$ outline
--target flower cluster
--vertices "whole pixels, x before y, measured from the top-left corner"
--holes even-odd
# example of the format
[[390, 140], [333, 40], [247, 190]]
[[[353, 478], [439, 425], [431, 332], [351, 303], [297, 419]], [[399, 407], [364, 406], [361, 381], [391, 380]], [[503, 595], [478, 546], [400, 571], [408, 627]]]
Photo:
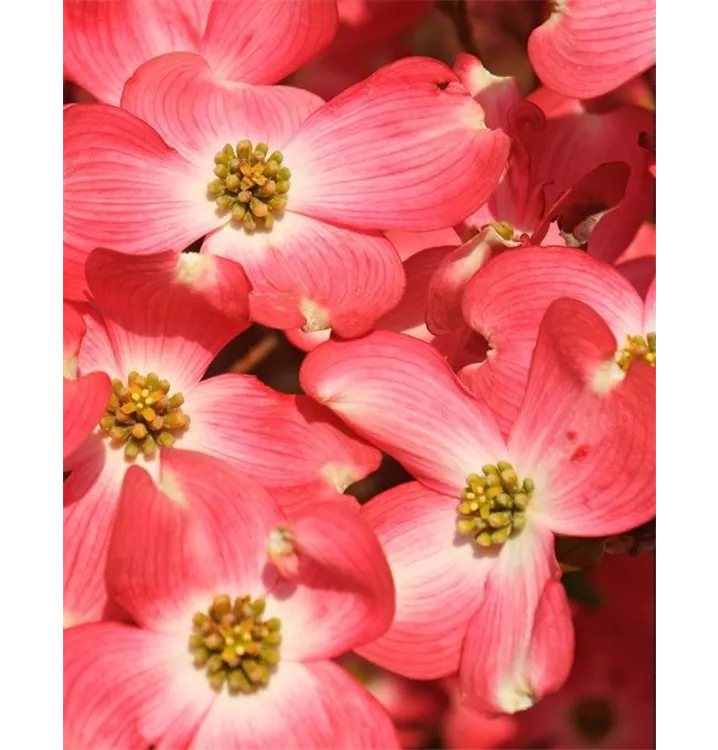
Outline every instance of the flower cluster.
[[[655, 125], [643, 74], [655, 65], [654, 7], [641, 0], [559, 0], [538, 20], [534, 3], [434, 3], [422, 0], [65, 0], [64, 73], [84, 93], [64, 108], [64, 729], [67, 748], [377, 748], [570, 746], [647, 747], [650, 694], [652, 556], [625, 556], [652, 549], [655, 512]], [[279, 390], [222, 357], [252, 326], [279, 330], [302, 354], [297, 388]], [[522, 47], [541, 86], [492, 74], [467, 43], [478, 24], [520, 27], [530, 18]], [[465, 48], [444, 61], [419, 54], [408, 33], [421, 25], [438, 39], [453, 31]], [[610, 603], [602, 610], [576, 598], [576, 581]], [[628, 650], [610, 634], [628, 632], [641, 646]]]

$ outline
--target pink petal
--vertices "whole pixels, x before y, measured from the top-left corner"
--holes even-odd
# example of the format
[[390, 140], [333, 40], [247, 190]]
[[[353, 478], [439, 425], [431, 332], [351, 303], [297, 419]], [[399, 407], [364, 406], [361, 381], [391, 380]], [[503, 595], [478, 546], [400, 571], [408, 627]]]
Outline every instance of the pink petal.
[[392, 722], [376, 700], [338, 665], [325, 661], [303, 664], [287, 662], [282, 660], [267, 689], [236, 699], [225, 692], [219, 695], [190, 746], [196, 750], [219, 748], [230, 750], [262, 750], [266, 748], [315, 748], [319, 750], [384, 750], [399, 747]]
[[215, 698], [204, 673], [194, 668], [187, 650], [187, 637], [184, 633], [181, 638], [169, 637], [113, 622], [92, 624], [64, 630], [64, 747], [119, 748], [172, 748], [187, 747], [210, 708]]
[[[539, 607], [545, 585], [561, 575], [553, 554], [553, 535], [542, 528], [528, 525], [518, 537], [509, 541], [501, 551], [484, 589], [483, 603], [470, 622], [462, 655], [460, 675], [462, 697], [468, 707], [482, 714], [511, 713], [528, 708], [540, 697], [541, 688], [548, 684], [544, 669], [544, 648], [547, 644], [545, 624], [536, 618], [537, 608], [543, 616], [546, 612]], [[572, 647], [572, 641], [567, 644], [553, 643], [560, 650]], [[531, 640], [535, 626], [539, 637], [536, 646]], [[537, 654], [540, 661], [534, 666], [530, 658]], [[532, 682], [534, 677], [539, 677], [539, 685]], [[562, 653], [559, 660], [564, 664]], [[554, 601], [551, 593], [549, 603]]]
[[278, 507], [259, 485], [221, 460], [195, 452], [162, 449], [159, 485], [138, 465], [127, 472], [116, 516], [107, 565], [107, 580], [114, 599], [126, 609], [140, 626], [155, 630], [189, 632], [194, 611], [208, 607], [214, 597], [225, 592], [231, 596], [262, 595], [270, 581], [266, 544], [271, 529], [283, 523], [285, 519]]
[[486, 69], [479, 59], [472, 55], [462, 52], [456, 55], [453, 69], [461, 82], [471, 95], [482, 107], [485, 113], [487, 126], [493, 129], [498, 128], [509, 134], [509, 121], [508, 114], [510, 109], [522, 101], [521, 93], [513, 77], [496, 76]]
[[85, 278], [84, 267], [86, 256], [88, 251], [82, 251], [67, 242], [63, 242], [63, 300], [84, 301], [88, 298]]
[[109, 247], [133, 253], [147, 253], [168, 249], [181, 250], [222, 222], [215, 212], [214, 204], [207, 198], [206, 187], [212, 177], [188, 162], [161, 139], [147, 124], [125, 111], [105, 105], [77, 105], [64, 110], [64, 221], [65, 269], [75, 280], [68, 290], [76, 292], [87, 255], [96, 247]]
[[449, 332], [463, 326], [462, 302], [466, 286], [476, 272], [490, 260], [494, 251], [516, 243], [508, 243], [497, 232], [493, 226], [489, 225], [446, 257], [432, 277], [428, 291], [426, 323], [429, 330], [436, 335]]
[[336, 3], [323, 0], [295, 0], [289, 3], [282, 0], [263, 0], [259, 3], [252, 0], [238, 0], [234, 2], [213, 2], [199, 51], [219, 75], [231, 80], [255, 84], [274, 84], [296, 70], [324, 49], [335, 35], [338, 21]]
[[[68, 366], [73, 364], [69, 361], [77, 358], [82, 339], [86, 331], [86, 326], [82, 316], [76, 307], [67, 303], [63, 303], [63, 357], [65, 364], [65, 377], [71, 377], [71, 372], [67, 372]], [[75, 360], [74, 364], [75, 370], [77, 365]]]
[[111, 385], [109, 377], [105, 373], [95, 372], [75, 379], [63, 379], [63, 460], [67, 459], [84, 441], [91, 433], [104, 413], [111, 393]]
[[[112, 750], [116, 748], [144, 747], [144, 740], [135, 721], [136, 711], [147, 695], [137, 689], [142, 680], [137, 678], [137, 648], [144, 638], [156, 638], [137, 629], [117, 623], [97, 623], [64, 630], [63, 657], [64, 698], [63, 703], [64, 747], [92, 748]], [[102, 670], [103, 677], [99, 678], [98, 670]]]
[[143, 0], [142, 4], [135, 2], [116, 2], [112, 0], [74, 0], [64, 3], [64, 40], [63, 61], [66, 75], [102, 102], [118, 105], [126, 81], [143, 62], [164, 53], [182, 49], [193, 50], [198, 47], [209, 7], [207, 3], [178, 0]]
[[309, 507], [290, 524], [299, 564], [297, 581], [280, 582], [268, 598], [268, 607], [274, 615], [282, 620], [282, 659], [301, 661], [332, 658], [375, 639], [389, 629], [395, 610], [395, 595], [391, 572], [379, 542], [370, 528], [360, 516], [357, 507], [334, 503], [323, 503]]
[[[135, 256], [107, 250], [95, 250], [87, 262], [88, 285], [102, 316], [120, 371], [111, 375], [124, 377], [132, 370], [145, 374], [153, 371], [170, 381], [173, 392], [186, 389], [199, 381], [211, 361], [225, 344], [248, 326], [247, 305], [248, 283], [240, 266], [224, 259], [191, 254], [159, 253], [148, 256]], [[133, 279], [128, 288], [127, 279]]]
[[568, 678], [573, 666], [574, 646], [574, 632], [571, 611], [564, 587], [558, 580], [549, 580], [544, 587], [535, 616], [534, 626], [527, 660], [529, 665], [529, 680], [537, 697], [541, 698], [560, 689]]
[[454, 496], [438, 495], [417, 482], [400, 485], [378, 495], [362, 508], [362, 515], [377, 536], [388, 559], [396, 589], [396, 613], [390, 629], [375, 641], [357, 650], [362, 656], [387, 669], [414, 679], [433, 679], [456, 672], [468, 621], [480, 604], [484, 582], [494, 562], [493, 556], [476, 556], [471, 545], [463, 542], [456, 536], [458, 493]]
[[380, 460], [379, 451], [353, 438], [336, 422], [333, 414], [303, 397], [284, 394], [272, 390], [253, 377], [234, 374], [224, 374], [201, 382], [187, 394], [184, 410], [191, 416], [192, 424], [176, 447], [196, 451], [224, 459], [237, 469], [253, 477], [267, 488], [278, 488], [275, 496], [286, 512], [296, 510], [306, 499], [302, 487], [306, 485], [314, 489], [324, 486], [336, 495], [378, 467]]
[[[340, 94], [308, 120], [286, 149], [286, 161], [293, 171], [291, 209], [319, 218], [365, 229], [431, 230], [455, 225], [471, 214], [491, 195], [506, 165], [511, 140], [503, 133], [485, 128], [482, 109], [472, 100], [451, 70], [436, 60], [409, 57], [382, 68], [367, 79]], [[418, 128], [416, 112], [422, 112]]]
[[64, 612], [66, 622], [74, 624], [96, 621], [102, 619], [107, 605], [107, 593], [104, 575], [109, 541], [125, 468], [122, 456], [110, 451], [102, 441], [99, 435], [95, 435], [82, 450], [83, 456], [74, 464], [72, 473], [63, 485], [64, 498], [63, 521]]
[[629, 165], [624, 162], [609, 162], [600, 165], [586, 174], [576, 183], [565, 191], [546, 212], [539, 225], [535, 229], [530, 240], [532, 244], [538, 245], [542, 243], [552, 222], [556, 221], [562, 234], [566, 239], [567, 244], [584, 245], [592, 238], [596, 223], [601, 221], [604, 214], [616, 208], [625, 195], [631, 171]]
[[[200, 201], [206, 197], [206, 185], [214, 179], [214, 154], [227, 143], [234, 146], [239, 140], [248, 139], [254, 143], [262, 141], [268, 144], [271, 151], [282, 149], [308, 116], [323, 104], [323, 100], [313, 94], [299, 89], [282, 86], [261, 87], [223, 81], [201, 56], [186, 52], [178, 52], [153, 59], [141, 66], [127, 83], [122, 98], [122, 107], [149, 124], [171, 146], [196, 166], [206, 180], [197, 196]], [[242, 3], [233, 2], [228, 4], [220, 0], [215, 6], [243, 7]]]
[[327, 342], [308, 355], [300, 370], [300, 382], [306, 393], [331, 409], [360, 435], [399, 460], [412, 475], [433, 489], [455, 494], [463, 487], [468, 474], [505, 452], [504, 443], [489, 411], [463, 389], [442, 357], [428, 345], [404, 335], [381, 331], [373, 333], [363, 339], [347, 343]]
[[271, 232], [248, 234], [229, 225], [209, 236], [203, 246], [203, 252], [230, 258], [242, 264], [252, 285], [251, 304], [252, 318], [260, 323], [282, 329], [301, 327], [307, 332], [331, 327], [339, 336], [354, 337], [368, 332], [380, 317], [399, 301], [404, 287], [404, 274], [400, 259], [391, 244], [382, 235], [357, 232], [288, 211], [274, 226]]
[[656, 279], [654, 275], [653, 280], [648, 289], [646, 294], [644, 314], [643, 331], [647, 333], [655, 332], [656, 328]]
[[[656, 261], [655, 256], [651, 257], [642, 257], [622, 262], [616, 265], [616, 270], [620, 272], [634, 287], [641, 297], [645, 299], [651, 285], [654, 283], [656, 274]], [[654, 331], [655, 327], [655, 321], [653, 322], [654, 328], [644, 326], [643, 331]]]
[[653, 210], [655, 181], [647, 171], [647, 152], [639, 144], [641, 135], [655, 127], [655, 114], [642, 108], [624, 105], [612, 110], [601, 112], [589, 111], [575, 100], [565, 99], [556, 95], [548, 98], [550, 106], [546, 104], [542, 88], [530, 95], [532, 101], [540, 102], [548, 119], [543, 129], [526, 129], [521, 133], [531, 156], [532, 181], [544, 185], [547, 205], [555, 204], [566, 191], [579, 183], [588, 174], [605, 163], [624, 162], [629, 165], [631, 172], [623, 199], [618, 207], [602, 218], [591, 234], [589, 244], [591, 253], [612, 263], [630, 244], [636, 232]]
[[656, 256], [656, 225], [646, 221], [637, 232], [632, 242], [622, 255], [618, 259], [618, 263], [640, 258]]
[[428, 329], [426, 323], [428, 294], [433, 277], [444, 261], [455, 252], [450, 247], [433, 247], [414, 254], [403, 262], [406, 279], [406, 285], [403, 296], [395, 308], [381, 318], [376, 327], [381, 330], [390, 330], [403, 333], [427, 342], [433, 341], [435, 337]]
[[564, 0], [555, 5], [552, 14], [546, 22], [532, 33], [528, 43], [529, 56], [534, 69], [545, 85], [568, 96], [580, 98], [593, 98], [610, 91], [655, 65], [655, 3], [644, 0], [609, 0], [599, 3], [589, 0]]
[[395, 248], [403, 261], [424, 250], [439, 247], [456, 247], [462, 243], [456, 231], [450, 227], [424, 232], [390, 231], [386, 232], [386, 236]]
[[511, 455], [521, 457], [524, 473], [534, 478], [539, 488], [534, 502], [535, 510], [555, 533], [588, 537], [617, 534], [642, 524], [655, 517], [655, 369], [642, 361], [633, 361], [625, 377], [613, 360], [617, 345], [611, 330], [593, 309], [576, 300], [560, 299], [550, 306], [541, 325], [534, 353], [524, 401], [510, 439]]
[[477, 366], [469, 365], [461, 371], [460, 377], [469, 389], [491, 407], [502, 430], [507, 434], [518, 414], [528, 376], [531, 356], [543, 315], [551, 303], [559, 297], [568, 296], [591, 305], [606, 321], [618, 340], [623, 341], [626, 335], [642, 331], [641, 299], [629, 283], [614, 268], [591, 258], [583, 251], [571, 248], [528, 248], [504, 252], [478, 273], [467, 287], [464, 297], [464, 317], [470, 327], [488, 339], [491, 349], [485, 362]]
[[307, 352], [311, 351], [325, 341], [329, 340], [331, 336], [331, 329], [325, 329], [318, 331], [306, 332], [299, 328], [284, 331], [284, 334], [293, 346], [303, 351]]

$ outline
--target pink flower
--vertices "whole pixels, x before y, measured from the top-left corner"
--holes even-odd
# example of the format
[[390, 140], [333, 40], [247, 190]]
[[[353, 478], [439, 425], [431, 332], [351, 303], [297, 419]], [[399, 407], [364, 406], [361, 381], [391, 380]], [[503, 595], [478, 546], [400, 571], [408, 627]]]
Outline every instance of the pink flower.
[[211, 0], [199, 3], [184, 0], [64, 0], [64, 73], [101, 101], [119, 106], [124, 84], [142, 64], [162, 54], [173, 52], [193, 52], [202, 56], [218, 76], [228, 81], [240, 81], [252, 84], [273, 84], [290, 74], [323, 49], [333, 38], [337, 25], [337, 9], [334, 0], [260, 0]]
[[[377, 702], [331, 658], [381, 634], [389, 626], [395, 606], [391, 573], [377, 541], [354, 507], [320, 502], [290, 521], [260, 485], [224, 462], [195, 452], [168, 450], [164, 456], [157, 486], [145, 470], [133, 466], [126, 474], [108, 557], [107, 578], [112, 595], [137, 625], [108, 622], [86, 624], [64, 631], [64, 707], [65, 747], [106, 748], [357, 748], [398, 748], [392, 722]], [[276, 529], [291, 529], [299, 565], [296, 579], [285, 581], [267, 557], [267, 540]]]
[[437, 682], [415, 681], [377, 667], [351, 652], [340, 658], [339, 663], [347, 669], [383, 706], [395, 724], [401, 747], [405, 750], [426, 748], [435, 735], [437, 726], [448, 705], [446, 693]]
[[82, 338], [85, 333], [85, 324], [79, 312], [66, 302], [63, 306], [63, 458], [67, 459], [94, 430], [99, 419], [104, 413], [111, 390], [111, 384], [106, 374], [99, 372], [90, 372], [78, 378], [78, 362], [77, 358]]
[[364, 516], [379, 538], [390, 562], [397, 590], [397, 613], [387, 634], [357, 652], [375, 663], [411, 678], [432, 679], [461, 670], [462, 691], [475, 710], [510, 712], [520, 710], [561, 686], [571, 668], [573, 632], [553, 550], [554, 535], [601, 536], [641, 524], [655, 514], [655, 382], [653, 369], [644, 361], [635, 361], [625, 373], [613, 360], [619, 344], [600, 315], [579, 301], [562, 299], [549, 306], [539, 333], [521, 412], [506, 442], [487, 407], [463, 388], [440, 355], [426, 344], [399, 334], [378, 331], [360, 340], [343, 343], [327, 342], [306, 357], [299, 377], [306, 392], [330, 408], [360, 434], [397, 459], [418, 480], [383, 493], [361, 508]]
[[[529, 374], [532, 353], [542, 318], [552, 302], [560, 297], [569, 296], [590, 306], [602, 317], [618, 343], [618, 351], [626, 353], [624, 365], [629, 365], [631, 352], [645, 346], [645, 354], [655, 367], [655, 274], [645, 301], [618, 270], [574, 248], [528, 248], [506, 251], [478, 272], [466, 287], [463, 299], [463, 319], [470, 328], [488, 340], [491, 351], [484, 362], [466, 365], [458, 374], [462, 382], [491, 408], [502, 432], [508, 434], [520, 410]], [[649, 375], [655, 379], [655, 370]]]
[[638, 558], [609, 558], [592, 572], [592, 580], [598, 584], [599, 603], [582, 607], [575, 618], [576, 648], [574, 667], [565, 687], [522, 714], [494, 718], [481, 716], [460, 705], [458, 691], [454, 692], [454, 706], [446, 715], [443, 728], [444, 746], [452, 750], [484, 748], [520, 749], [534, 747], [569, 750], [601, 748], [620, 750], [631, 748], [650, 750], [655, 746], [655, 558], [648, 555]]
[[104, 105], [75, 105], [65, 110], [65, 294], [74, 297], [83, 293], [83, 264], [90, 248], [106, 246], [132, 253], [184, 248], [207, 233], [202, 251], [241, 262], [252, 286], [251, 318], [277, 328], [332, 329], [341, 336], [361, 335], [398, 302], [404, 286], [403, 267], [394, 249], [379, 230], [396, 229], [416, 231], [443, 228], [462, 221], [489, 197], [505, 166], [509, 145], [506, 135], [485, 128], [482, 111], [444, 64], [424, 58], [407, 58], [382, 69], [325, 105], [309, 92], [277, 86], [267, 88], [219, 82], [201, 57], [177, 52], [142, 65], [124, 89], [122, 110]]
[[295, 512], [305, 503], [335, 498], [350, 484], [378, 467], [380, 453], [351, 436], [332, 414], [307, 398], [277, 393], [250, 376], [229, 373], [202, 380], [208, 366], [225, 344], [247, 326], [247, 282], [240, 266], [222, 258], [169, 252], [145, 256], [124, 255], [108, 250], [96, 250], [88, 261], [88, 282], [97, 311], [86, 318], [87, 330], [78, 354], [78, 374], [96, 371], [112, 378], [113, 393], [97, 430], [73, 455], [73, 472], [64, 484], [64, 532], [65, 618], [71, 624], [101, 619], [107, 599], [103, 569], [122, 480], [131, 462], [138, 462], [157, 478], [165, 447], [171, 445], [220, 457], [274, 491], [286, 512]]
[[543, 25], [533, 31], [528, 43], [528, 51], [532, 66], [545, 85], [565, 95], [580, 98], [597, 97], [612, 90], [655, 65], [655, 30], [656, 14], [655, 3], [648, 0], [556, 0], [552, 5], [552, 13]]

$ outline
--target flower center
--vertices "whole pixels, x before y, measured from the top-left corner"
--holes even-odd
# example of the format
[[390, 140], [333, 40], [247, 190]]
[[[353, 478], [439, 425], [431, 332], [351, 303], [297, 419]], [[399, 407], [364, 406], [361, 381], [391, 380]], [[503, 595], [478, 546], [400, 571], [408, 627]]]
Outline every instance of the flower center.
[[281, 214], [287, 203], [286, 195], [289, 191], [291, 172], [286, 166], [282, 166], [283, 156], [280, 151], [275, 151], [267, 158], [268, 146], [262, 142], [253, 147], [251, 141], [244, 140], [237, 143], [236, 150], [228, 143], [214, 157], [215, 164], [214, 173], [217, 178], [208, 185], [208, 193], [223, 213], [231, 212], [232, 221], [241, 226], [249, 233], [259, 229], [268, 230], [272, 228], [276, 216]]
[[218, 690], [226, 683], [231, 694], [252, 693], [267, 685], [273, 668], [280, 660], [279, 647], [281, 640], [281, 621], [275, 617], [265, 621], [260, 618], [266, 606], [263, 599], [252, 600], [249, 596], [238, 597], [233, 601], [227, 594], [215, 597], [207, 612], [197, 612], [192, 619], [193, 629], [189, 641], [189, 646], [196, 668], [205, 668], [208, 680], [213, 689]]
[[615, 719], [612, 707], [605, 699], [598, 697], [592, 697], [583, 700], [572, 708], [571, 717], [573, 724], [583, 737], [592, 743], [597, 743], [605, 739], [615, 724]]
[[487, 547], [504, 544], [507, 540], [518, 535], [526, 524], [525, 512], [535, 488], [534, 480], [527, 478], [521, 483], [512, 463], [501, 461], [496, 464], [489, 464], [482, 467], [482, 474], [470, 474], [466, 480], [466, 486], [461, 493], [461, 501], [457, 509], [459, 517], [455, 527], [460, 535], [472, 535], [475, 544], [480, 547]]
[[627, 335], [623, 348], [618, 350], [615, 355], [615, 361], [625, 373], [634, 359], [642, 359], [654, 367], [656, 366], [656, 335], [654, 331], [644, 336], [638, 335]]
[[99, 422], [100, 428], [107, 433], [115, 445], [124, 445], [124, 454], [127, 460], [134, 461], [141, 452], [147, 460], [154, 458], [159, 448], [171, 446], [189, 426], [190, 418], [180, 409], [185, 400], [181, 392], [169, 396], [170, 384], [167, 380], [160, 379], [156, 373], [150, 373], [144, 377], [133, 370], [128, 376], [126, 385], [120, 378], [112, 380], [112, 393], [106, 408], [106, 413]]

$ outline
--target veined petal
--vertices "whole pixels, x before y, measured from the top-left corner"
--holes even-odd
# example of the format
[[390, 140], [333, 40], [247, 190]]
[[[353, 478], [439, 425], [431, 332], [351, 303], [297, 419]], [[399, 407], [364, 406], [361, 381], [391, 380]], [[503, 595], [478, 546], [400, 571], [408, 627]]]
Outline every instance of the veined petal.
[[458, 224], [486, 201], [506, 166], [511, 141], [503, 132], [487, 130], [480, 106], [474, 102], [450, 69], [433, 59], [406, 58], [382, 68], [367, 79], [340, 94], [309, 118], [285, 150], [292, 172], [292, 210], [326, 220], [366, 229], [403, 229], [413, 231], [437, 229]]
[[396, 613], [390, 629], [375, 641], [356, 650], [362, 656], [387, 669], [414, 679], [433, 679], [456, 672], [468, 621], [480, 604], [485, 580], [495, 561], [494, 555], [476, 555], [469, 539], [463, 539], [456, 534], [458, 496], [439, 495], [415, 481], [391, 489], [375, 497], [362, 507], [361, 514], [377, 536], [387, 557], [396, 588]]
[[113, 622], [91, 624], [64, 630], [64, 746], [105, 749], [154, 747], [166, 749], [187, 746], [216, 698], [202, 671], [195, 669], [187, 649], [186, 635], [180, 639]]
[[638, 526], [655, 516], [655, 368], [642, 361], [633, 361], [625, 374], [614, 361], [617, 343], [608, 326], [593, 309], [576, 300], [559, 299], [550, 306], [542, 322], [533, 356], [525, 397], [509, 442], [511, 453], [522, 466], [522, 472], [534, 479], [537, 489], [532, 503], [534, 510], [555, 533], [586, 537], [612, 535]]
[[487, 226], [477, 234], [446, 257], [441, 265], [432, 276], [428, 291], [427, 308], [427, 328], [436, 335], [449, 332], [463, 326], [462, 303], [466, 286], [476, 272], [490, 260], [495, 249], [514, 246], [514, 242], [507, 242], [496, 230], [493, 226]]
[[104, 617], [108, 600], [105, 578], [105, 568], [110, 537], [125, 468], [122, 456], [109, 449], [96, 433], [86, 444], [72, 467], [73, 471], [63, 485], [64, 503], [63, 516], [64, 616], [66, 623], [75, 624], [97, 621]]
[[282, 659], [293, 661], [308, 661], [334, 657], [376, 639], [390, 627], [395, 609], [395, 595], [391, 572], [379, 542], [354, 505], [323, 503], [309, 507], [290, 522], [290, 528], [299, 565], [296, 580], [281, 581], [267, 598], [268, 611], [282, 621]]
[[88, 285], [99, 309], [120, 369], [112, 376], [125, 378], [132, 369], [143, 374], [154, 372], [170, 381], [173, 392], [185, 390], [199, 381], [211, 361], [225, 344], [248, 326], [247, 304], [248, 284], [241, 266], [224, 259], [192, 254], [159, 253], [148, 256], [137, 256], [106, 250], [95, 250], [87, 263]]
[[76, 379], [63, 379], [63, 461], [70, 457], [91, 433], [104, 413], [111, 393], [111, 383], [107, 374], [100, 372], [94, 372]]
[[[483, 603], [470, 622], [462, 655], [460, 675], [462, 697], [467, 706], [480, 713], [512, 713], [529, 708], [542, 696], [546, 688], [558, 688], [547, 677], [545, 648], [549, 642], [556, 647], [561, 665], [566, 665], [563, 648], [569, 651], [569, 666], [572, 659], [573, 642], [560, 643], [546, 634], [548, 626], [544, 621], [556, 594], [552, 591], [543, 610], [539, 607], [546, 585], [561, 576], [553, 554], [553, 535], [544, 528], [529, 524], [516, 539], [509, 540], [501, 551], [484, 589]], [[549, 610], [563, 616], [568, 616], [567, 604], [563, 609]], [[531, 639], [534, 631], [539, 635], [536, 643]], [[532, 664], [532, 657], [537, 658], [537, 664]]]
[[[228, 143], [233, 146], [240, 140], [249, 139], [252, 143], [265, 142], [272, 151], [282, 149], [310, 114], [323, 105], [323, 99], [300, 89], [283, 86], [256, 86], [225, 81], [212, 69], [204, 57], [186, 52], [175, 52], [148, 61], [136, 71], [125, 87], [122, 98], [122, 107], [152, 126], [168, 144], [203, 171], [205, 182], [198, 195], [199, 200], [206, 199], [206, 185], [214, 179], [214, 155]], [[214, 6], [243, 7], [243, 2], [220, 2]]]
[[226, 460], [237, 469], [251, 476], [267, 488], [276, 488], [275, 498], [286, 511], [298, 509], [297, 497], [304, 485], [324, 485], [338, 495], [350, 484], [362, 478], [379, 466], [380, 452], [350, 436], [337, 422], [332, 412], [315, 404], [305, 397], [283, 394], [272, 390], [253, 377], [235, 374], [223, 374], [201, 382], [187, 394], [185, 407], [192, 420], [191, 427], [177, 444], [177, 448], [199, 451]]
[[203, 252], [225, 257], [240, 262], [253, 285], [250, 298], [252, 318], [258, 322], [281, 329], [303, 327], [306, 332], [331, 328], [340, 336], [353, 337], [367, 333], [381, 316], [398, 303], [404, 288], [404, 272], [399, 256], [385, 237], [376, 233], [366, 233], [336, 226], [293, 212], [293, 198], [290, 198], [290, 208], [269, 232], [249, 234], [230, 225], [210, 235], [203, 244]]
[[64, 110], [64, 224], [65, 268], [76, 279], [65, 293], [77, 292], [87, 254], [96, 247], [109, 247], [133, 253], [149, 253], [167, 249], [181, 250], [222, 222], [205, 192], [209, 178], [169, 146], [145, 123], [128, 112], [111, 106], [78, 104]]
[[323, 0], [294, 0], [288, 3], [281, 0], [264, 0], [258, 3], [251, 0], [237, 0], [233, 2], [213, 2], [199, 51], [217, 73], [227, 79], [255, 84], [274, 84], [299, 68], [326, 47], [335, 35], [338, 21], [336, 2]]
[[473, 55], [461, 52], [456, 56], [453, 69], [457, 76], [473, 98], [480, 104], [485, 113], [486, 123], [489, 128], [499, 128], [509, 134], [510, 128], [508, 113], [511, 108], [522, 101], [521, 93], [513, 77], [496, 76], [486, 69], [480, 60]]
[[591, 0], [563, 0], [554, 4], [552, 13], [548, 20], [531, 34], [528, 44], [528, 51], [532, 66], [545, 85], [565, 95], [585, 99], [599, 96], [612, 90], [643, 72], [655, 64], [655, 3], [648, 0], [609, 0], [597, 4]]
[[195, 452], [163, 449], [158, 484], [138, 465], [127, 472], [120, 500], [108, 558], [107, 573], [108, 586], [113, 596], [141, 626], [157, 631], [189, 633], [193, 612], [208, 608], [214, 596], [226, 593], [231, 596], [261, 596], [273, 579], [265, 549], [270, 530], [284, 522], [284, 517], [276, 504], [258, 484], [222, 460]]
[[63, 303], [63, 344], [64, 378], [70, 378], [75, 376], [77, 367], [77, 358], [81, 343], [86, 331], [86, 325], [81, 314], [78, 309], [72, 305], [67, 303]]
[[495, 258], [473, 278], [466, 288], [463, 307], [464, 318], [471, 328], [486, 337], [491, 347], [487, 360], [478, 366], [470, 365], [461, 370], [460, 378], [469, 389], [491, 407], [504, 433], [508, 433], [519, 411], [527, 381], [531, 357], [541, 321], [549, 305], [559, 297], [570, 297], [589, 304], [601, 315], [620, 341], [627, 335], [640, 330], [642, 303], [639, 296], [626, 279], [612, 267], [591, 258], [583, 251], [571, 248], [532, 248], [507, 251]]
[[230, 750], [261, 750], [265, 748], [287, 748], [327, 750], [385, 750], [399, 747], [393, 724], [384, 710], [368, 691], [336, 664], [326, 661], [303, 664], [281, 661], [267, 689], [240, 697], [242, 710], [238, 710], [237, 700], [225, 693], [219, 695], [190, 745], [192, 749], [223, 748]]
[[111, 0], [71, 0], [64, 3], [64, 35], [63, 64], [66, 75], [102, 102], [119, 105], [123, 87], [132, 74], [143, 62], [166, 52], [198, 49], [210, 3], [188, 0], [145, 0], [141, 2], [115, 2]]
[[418, 479], [433, 489], [454, 495], [464, 486], [467, 475], [505, 452], [505, 445], [489, 411], [462, 387], [445, 361], [431, 346], [401, 334], [377, 331], [359, 340], [343, 343], [328, 341], [306, 356], [300, 372], [300, 381], [306, 393], [331, 409], [361, 436], [395, 457]]

